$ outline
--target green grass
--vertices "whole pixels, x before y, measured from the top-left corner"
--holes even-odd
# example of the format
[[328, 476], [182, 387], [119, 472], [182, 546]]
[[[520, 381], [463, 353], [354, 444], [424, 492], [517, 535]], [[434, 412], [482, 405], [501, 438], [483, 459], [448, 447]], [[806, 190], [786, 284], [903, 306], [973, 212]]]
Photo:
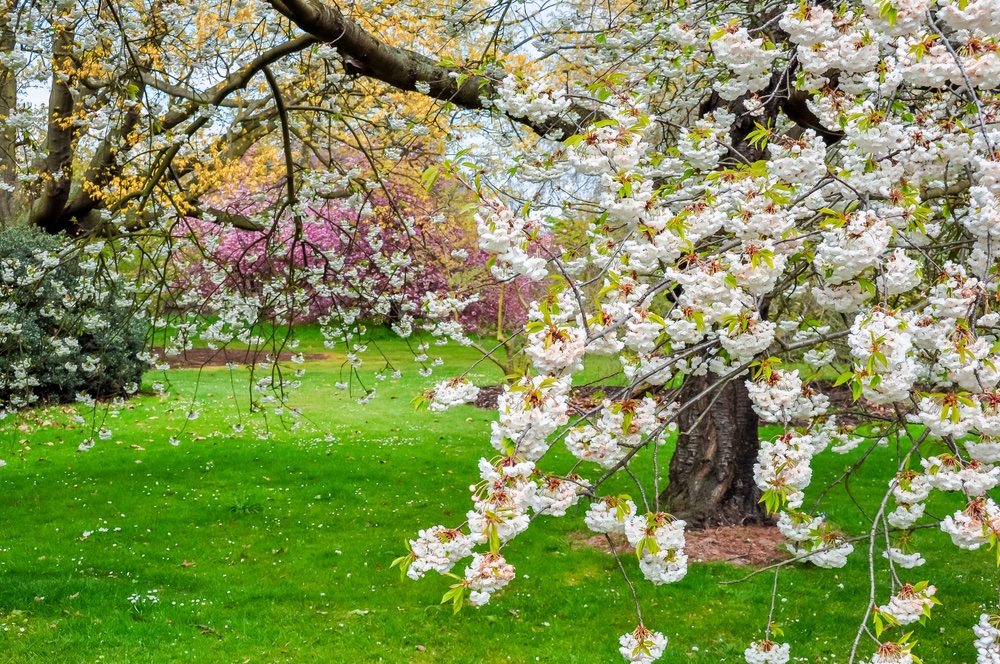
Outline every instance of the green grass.
[[[409, 400], [444, 375], [456, 374], [476, 356], [468, 349], [430, 347], [449, 361], [430, 378], [422, 378], [401, 342], [379, 341], [390, 362], [404, 370], [402, 380], [374, 380], [375, 360], [361, 372], [380, 392], [367, 407], [332, 385], [345, 375], [340, 356], [307, 364], [308, 374], [293, 400], [309, 423], [289, 432], [272, 415], [269, 431], [255, 418], [241, 435], [231, 434], [237, 401], [246, 410], [246, 388], [223, 369], [170, 371], [171, 385], [188, 398], [197, 391], [199, 419], [188, 421], [186, 399], [141, 397], [107, 418], [113, 436], [85, 454], [75, 451], [85, 432], [59, 407], [36, 411], [0, 433], [2, 528], [0, 532], [0, 662], [618, 662], [617, 637], [636, 626], [631, 598], [611, 556], [578, 544], [583, 512], [560, 519], [544, 517], [505, 550], [519, 577], [487, 606], [455, 615], [439, 602], [449, 580], [435, 575], [419, 582], [403, 581], [390, 564], [420, 527], [463, 522], [478, 457], [492, 454], [487, 440], [492, 413], [465, 406], [443, 414], [414, 412]], [[717, 584], [749, 572], [722, 564], [693, 565], [683, 582], [657, 588], [642, 581], [634, 558], [625, 560], [642, 600], [646, 623], [671, 639], [662, 662], [740, 662], [746, 644], [762, 635], [774, 576], [765, 573], [737, 586]], [[859, 550], [845, 569], [831, 571], [802, 566], [781, 572], [775, 616], [799, 661], [845, 661], [868, 593], [867, 562]], [[935, 582], [943, 603], [927, 626], [917, 626], [918, 652], [926, 662], [974, 662], [971, 629], [982, 607], [996, 601], [995, 554], [958, 552], [938, 531], [923, 531], [917, 541], [929, 563], [903, 578]], [[871, 511], [894, 468], [894, 450], [879, 450], [851, 486], [858, 501]], [[842, 490], [833, 491], [826, 508], [832, 520], [853, 533], [863, 526], [855, 506]], [[845, 457], [826, 452], [815, 460], [814, 488], [821, 486], [857, 457], [860, 450]], [[483, 363], [473, 372], [477, 383], [496, 382], [499, 371]], [[570, 455], [557, 450], [546, 467], [565, 471]], [[937, 517], [958, 506], [945, 500], [928, 507]], [[610, 365], [593, 364], [586, 374], [596, 380]], [[625, 477], [612, 490], [634, 493]]]

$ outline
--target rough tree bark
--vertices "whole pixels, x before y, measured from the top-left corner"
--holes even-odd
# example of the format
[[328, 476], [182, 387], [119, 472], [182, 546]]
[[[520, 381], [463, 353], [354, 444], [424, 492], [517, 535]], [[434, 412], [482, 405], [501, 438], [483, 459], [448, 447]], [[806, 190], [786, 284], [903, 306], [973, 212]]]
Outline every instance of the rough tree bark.
[[[17, 137], [13, 127], [4, 122], [0, 128], [0, 224], [12, 219], [15, 211], [15, 200], [14, 195], [17, 186], [15, 144]], [[0, 64], [0, 120], [6, 120], [16, 108], [17, 100], [17, 79], [13, 71]], [[13, 50], [15, 42], [13, 28], [10, 23], [11, 12], [14, 8], [13, 3], [8, 1], [2, 5], [3, 9], [0, 15], [0, 53], [8, 54]]]
[[[661, 508], [686, 521], [693, 530], [723, 525], [749, 525], [769, 522], [766, 510], [759, 502], [761, 494], [753, 481], [753, 468], [758, 448], [758, 417], [752, 408], [744, 380], [740, 378], [731, 381], [721, 389], [700, 397], [694, 406], [682, 412], [678, 420], [679, 433], [676, 449], [669, 463], [669, 484], [660, 497]], [[683, 388], [684, 397], [693, 398], [706, 389], [714, 377], [688, 377]]]

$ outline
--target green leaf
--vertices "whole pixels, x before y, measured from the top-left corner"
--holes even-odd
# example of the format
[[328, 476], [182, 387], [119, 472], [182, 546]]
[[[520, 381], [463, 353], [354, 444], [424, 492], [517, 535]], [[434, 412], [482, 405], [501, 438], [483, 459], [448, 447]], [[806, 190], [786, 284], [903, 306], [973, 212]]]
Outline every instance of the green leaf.
[[451, 586], [450, 590], [445, 593], [440, 602], [441, 605], [450, 601], [453, 603], [453, 614], [457, 614], [461, 609], [464, 603], [465, 595], [465, 586], [462, 582]]
[[756, 147], [759, 145], [760, 149], [765, 148], [773, 133], [771, 128], [755, 122], [756, 129], [747, 134], [747, 138], [750, 145]]
[[898, 17], [898, 10], [887, 2], [882, 5], [879, 16], [886, 19], [890, 27], [894, 26]]
[[851, 371], [845, 371], [839, 375], [833, 385], [835, 387], [839, 386], [853, 379], [855, 374]]
[[499, 552], [500, 546], [500, 540], [496, 524], [490, 524], [488, 539], [491, 552], [495, 554]]
[[441, 167], [440, 165], [432, 165], [423, 171], [421, 178], [425, 189], [429, 191], [439, 179]]
[[[390, 568], [398, 566], [400, 568], [401, 580], [405, 578], [408, 570], [414, 559], [412, 552], [394, 559], [390, 566]], [[407, 548], [409, 548], [409, 543], [407, 543]]]

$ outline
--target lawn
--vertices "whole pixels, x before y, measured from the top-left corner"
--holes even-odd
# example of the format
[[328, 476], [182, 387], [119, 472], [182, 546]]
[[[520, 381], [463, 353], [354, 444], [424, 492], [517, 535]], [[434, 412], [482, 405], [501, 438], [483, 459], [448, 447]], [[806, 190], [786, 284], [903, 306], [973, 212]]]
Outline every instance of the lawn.
[[[247, 386], [223, 367], [168, 372], [174, 397], [143, 396], [108, 414], [112, 436], [85, 453], [76, 450], [86, 432], [71, 419], [77, 407], [39, 409], [5, 426], [0, 438], [3, 513], [0, 556], [0, 662], [618, 662], [617, 637], [636, 626], [631, 597], [609, 554], [578, 544], [583, 512], [560, 519], [544, 517], [505, 550], [519, 577], [486, 607], [453, 613], [439, 602], [449, 580], [435, 576], [414, 583], [389, 566], [420, 527], [463, 522], [478, 457], [492, 454], [487, 441], [491, 412], [466, 406], [441, 414], [413, 410], [411, 399], [443, 376], [458, 374], [476, 356], [452, 345], [428, 351], [447, 360], [430, 378], [422, 377], [403, 343], [386, 339], [378, 344], [403, 378], [376, 380], [374, 356], [360, 372], [368, 383], [378, 385], [378, 397], [366, 406], [333, 385], [346, 376], [340, 357], [306, 362], [307, 374], [292, 401], [308, 422], [292, 432], [274, 418], [249, 420], [243, 433], [233, 433], [237, 401], [245, 413]], [[642, 581], [635, 559], [624, 560], [636, 580], [647, 624], [670, 638], [663, 662], [740, 662], [745, 645], [763, 634], [774, 576], [767, 572], [735, 586], [718, 584], [753, 571], [720, 563], [693, 565], [684, 581], [656, 588]], [[792, 645], [793, 661], [845, 661], [868, 594], [867, 562], [861, 542], [847, 567], [838, 571], [799, 566], [781, 571], [775, 619]], [[983, 607], [996, 602], [996, 556], [992, 551], [960, 552], [936, 529], [918, 533], [918, 546], [929, 562], [903, 579], [936, 583], [943, 603], [927, 626], [916, 626], [917, 652], [927, 662], [975, 662], [971, 628]], [[855, 498], [872, 512], [895, 465], [894, 450], [880, 449], [851, 486]], [[833, 490], [826, 507], [831, 520], [851, 532], [860, 532], [862, 520], [845, 491]], [[862, 453], [860, 449], [844, 457], [827, 452], [814, 460], [816, 491]], [[496, 383], [500, 372], [484, 363], [473, 372], [477, 384]], [[571, 457], [561, 450], [546, 460], [550, 469], [565, 470]], [[959, 503], [933, 501], [927, 512], [941, 517]], [[589, 379], [598, 379], [607, 365], [588, 367]], [[630, 491], [624, 480], [613, 491]]]

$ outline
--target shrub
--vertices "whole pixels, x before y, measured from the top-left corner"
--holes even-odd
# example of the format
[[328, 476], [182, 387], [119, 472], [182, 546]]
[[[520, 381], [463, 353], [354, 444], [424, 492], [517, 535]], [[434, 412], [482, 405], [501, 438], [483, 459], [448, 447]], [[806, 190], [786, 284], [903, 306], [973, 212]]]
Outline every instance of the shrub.
[[10, 226], [0, 229], [0, 410], [22, 407], [38, 400], [69, 401], [84, 392], [94, 397], [107, 397], [136, 392], [146, 364], [137, 357], [144, 350], [148, 327], [125, 282], [104, 264], [102, 254], [104, 245], [100, 241], [80, 248], [62, 238], [48, 235], [30, 227]]

